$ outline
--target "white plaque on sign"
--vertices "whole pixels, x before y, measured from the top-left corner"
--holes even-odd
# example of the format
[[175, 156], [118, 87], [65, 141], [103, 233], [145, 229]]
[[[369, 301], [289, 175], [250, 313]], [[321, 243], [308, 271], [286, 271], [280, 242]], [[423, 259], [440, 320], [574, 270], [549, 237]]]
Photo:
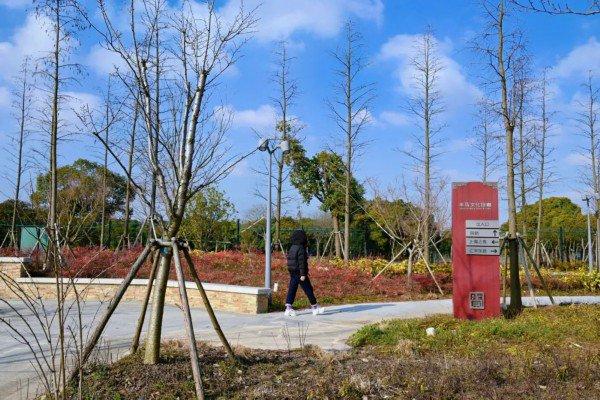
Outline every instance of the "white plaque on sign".
[[476, 237], [467, 237], [466, 240], [466, 245], [469, 246], [499, 246], [499, 240], [498, 238]]
[[465, 223], [465, 227], [468, 228], [472, 228], [493, 229], [499, 229], [499, 221], [497, 220], [466, 220]]
[[466, 254], [469, 255], [485, 255], [496, 256], [500, 254], [500, 251], [498, 246], [492, 247], [485, 247], [471, 246], [467, 245], [466, 248]]
[[496, 228], [492, 229], [485, 229], [467, 228], [466, 231], [466, 237], [469, 238], [469, 237], [474, 238], [472, 237], [479, 238], [498, 238], [499, 236], [499, 229]]
[[497, 256], [500, 254], [499, 243], [499, 224], [498, 220], [465, 220], [466, 230], [466, 255], [474, 255]]

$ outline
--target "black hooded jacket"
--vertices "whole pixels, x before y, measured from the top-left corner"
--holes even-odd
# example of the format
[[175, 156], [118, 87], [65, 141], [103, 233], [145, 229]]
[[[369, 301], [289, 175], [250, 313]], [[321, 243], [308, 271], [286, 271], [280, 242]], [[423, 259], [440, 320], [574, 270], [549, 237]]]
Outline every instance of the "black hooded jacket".
[[308, 241], [307, 236], [304, 230], [298, 229], [293, 232], [291, 236], [291, 246], [288, 251], [287, 258], [287, 264], [288, 270], [292, 273], [298, 273], [302, 276], [306, 276], [308, 273], [308, 256], [307, 249]]

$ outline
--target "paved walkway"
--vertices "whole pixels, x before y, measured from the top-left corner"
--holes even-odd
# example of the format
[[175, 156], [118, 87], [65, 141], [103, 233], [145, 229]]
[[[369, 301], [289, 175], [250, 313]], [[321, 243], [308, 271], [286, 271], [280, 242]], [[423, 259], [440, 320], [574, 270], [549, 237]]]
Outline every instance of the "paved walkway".
[[[410, 318], [452, 312], [451, 299], [422, 301], [387, 303], [370, 303], [327, 307], [323, 315], [314, 316], [308, 311], [301, 311], [295, 318], [285, 317], [282, 312], [256, 315], [243, 315], [220, 312], [217, 315], [224, 331], [232, 344], [261, 349], [280, 349], [295, 348], [305, 344], [313, 344], [328, 350], [342, 350], [347, 348], [345, 342], [349, 336], [363, 325], [391, 318]], [[24, 344], [19, 344], [5, 326], [0, 326], [0, 398], [24, 398], [16, 394], [19, 388], [27, 387], [28, 380], [34, 381], [37, 376], [31, 365], [34, 360], [32, 353]], [[103, 335], [109, 341], [102, 344], [99, 356], [117, 358], [126, 354], [139, 312], [140, 304], [133, 302], [125, 302], [118, 307]], [[165, 306], [163, 338], [185, 338], [185, 333], [180, 308]], [[195, 309], [192, 314], [197, 340], [219, 343], [206, 313], [200, 309]], [[103, 307], [100, 303], [90, 302], [85, 305], [83, 311], [83, 320], [85, 325], [92, 326], [97, 318], [99, 309]], [[576, 297], [556, 297], [557, 302], [562, 303], [574, 302], [600, 304], [600, 296], [578, 296]], [[24, 327], [6, 307], [0, 308], [0, 316], [15, 321], [21, 333], [31, 338]], [[538, 304], [549, 304], [548, 298], [538, 298]], [[41, 329], [34, 324], [36, 333], [41, 334]], [[529, 304], [530, 298], [524, 298], [525, 305]], [[52, 312], [52, 303], [47, 308]]]

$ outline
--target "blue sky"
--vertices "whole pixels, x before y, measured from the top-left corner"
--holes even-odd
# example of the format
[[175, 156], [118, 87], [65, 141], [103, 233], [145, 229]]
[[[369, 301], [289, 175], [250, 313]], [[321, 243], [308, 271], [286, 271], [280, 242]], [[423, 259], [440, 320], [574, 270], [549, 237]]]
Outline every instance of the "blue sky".
[[[476, 1], [342, 0], [263, 0], [259, 12], [260, 20], [257, 33], [244, 49], [244, 55], [233, 71], [225, 76], [219, 91], [220, 101], [235, 111], [229, 142], [235, 150], [242, 152], [255, 146], [257, 140], [252, 128], [268, 133], [272, 128], [276, 113], [271, 97], [276, 93], [270, 78], [274, 70], [274, 51], [278, 40], [288, 40], [294, 60], [292, 72], [301, 92], [291, 112], [306, 126], [301, 133], [308, 152], [312, 154], [326, 147], [334, 147], [335, 127], [324, 101], [333, 95], [333, 60], [329, 54], [340, 41], [344, 22], [350, 17], [364, 36], [364, 52], [371, 62], [364, 79], [375, 83], [377, 96], [371, 108], [372, 122], [363, 135], [370, 142], [356, 163], [356, 175], [362, 181], [373, 180], [383, 187], [403, 179], [410, 181], [406, 156], [399, 150], [411, 148], [416, 127], [404, 109], [410, 90], [410, 57], [414, 40], [429, 25], [433, 28], [438, 42], [438, 51], [445, 68], [439, 85], [448, 110], [439, 118], [446, 126], [442, 132], [444, 153], [436, 162], [437, 171], [449, 181], [478, 180], [479, 169], [473, 161], [469, 139], [473, 125], [474, 103], [481, 94], [478, 63], [467, 42], [481, 29], [482, 17]], [[522, 13], [519, 18], [527, 39], [534, 72], [550, 68], [552, 95], [550, 107], [554, 112], [551, 143], [555, 150], [552, 156], [555, 179], [548, 189], [551, 194], [568, 196], [581, 205], [579, 193], [586, 190], [580, 178], [587, 162], [580, 149], [585, 143], [573, 123], [578, 98], [588, 70], [595, 70], [600, 85], [600, 18]], [[43, 51], [49, 43], [46, 33], [32, 14], [30, 2], [26, 0], [0, 0], [0, 143], [4, 148], [16, 126], [10, 110], [12, 79], [24, 55]], [[73, 57], [86, 68], [79, 82], [67, 89], [81, 102], [100, 103], [110, 61], [97, 47], [98, 40], [89, 32], [83, 32]], [[253, 171], [263, 167], [263, 154], [257, 154], [238, 166], [220, 186], [233, 202], [242, 217], [254, 205], [263, 203], [254, 193], [264, 179]], [[101, 153], [89, 137], [81, 134], [60, 146], [61, 165], [83, 156], [98, 160]], [[14, 166], [7, 156], [0, 160], [0, 200], [12, 195], [11, 176]], [[301, 205], [298, 195], [292, 190], [286, 212], [291, 215], [297, 215], [299, 204], [305, 215], [315, 211], [316, 207]], [[220, 6], [229, 6], [238, 0], [219, 1]], [[259, 0], [246, 0], [250, 6]], [[40, 147], [40, 142], [32, 142], [31, 146]]]

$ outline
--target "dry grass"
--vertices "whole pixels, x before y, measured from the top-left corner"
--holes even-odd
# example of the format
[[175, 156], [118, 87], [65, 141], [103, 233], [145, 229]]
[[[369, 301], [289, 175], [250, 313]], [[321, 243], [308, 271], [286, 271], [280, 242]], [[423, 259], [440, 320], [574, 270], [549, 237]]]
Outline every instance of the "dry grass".
[[[586, 306], [569, 306], [528, 311], [515, 320], [491, 320], [480, 323], [455, 321], [448, 317], [437, 317], [421, 320], [392, 321], [378, 326], [378, 334], [370, 327], [362, 330], [351, 339], [357, 348], [348, 352], [325, 353], [313, 348], [302, 351], [259, 351], [238, 349], [241, 365], [231, 364], [221, 349], [200, 345], [201, 362], [208, 397], [215, 399], [379, 399], [600, 399], [600, 307]], [[97, 365], [89, 368], [86, 375], [84, 399], [193, 399], [193, 383], [186, 348], [181, 342], [171, 342], [165, 348], [162, 365], [144, 366], [139, 354], [129, 356], [112, 365]], [[437, 326], [437, 335], [432, 338], [424, 335], [426, 326]]]

